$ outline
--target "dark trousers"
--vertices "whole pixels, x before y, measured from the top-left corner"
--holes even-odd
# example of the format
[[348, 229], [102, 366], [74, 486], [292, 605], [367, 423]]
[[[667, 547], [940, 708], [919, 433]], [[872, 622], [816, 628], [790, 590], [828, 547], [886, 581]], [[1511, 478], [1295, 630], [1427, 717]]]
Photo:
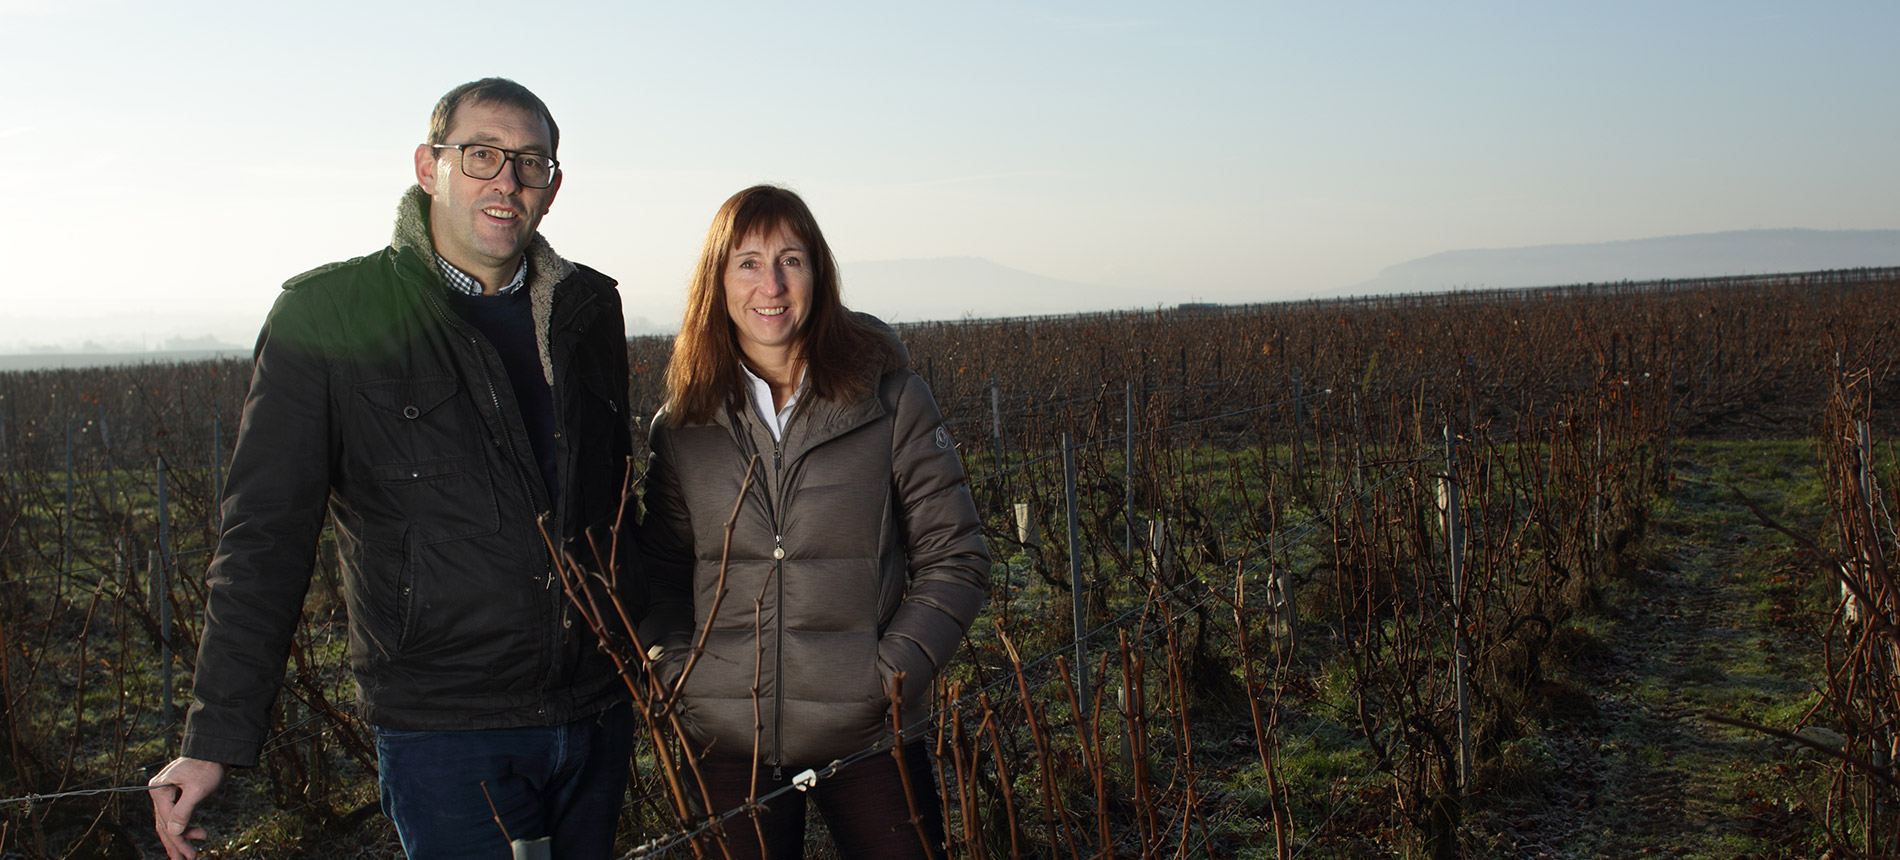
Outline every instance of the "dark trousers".
[[[488, 730], [423, 732], [375, 728], [382, 810], [395, 824], [409, 860], [513, 857], [509, 841], [551, 837], [552, 856], [564, 860], [604, 860], [612, 855], [614, 834], [629, 774], [629, 753], [634, 727], [630, 705], [621, 704], [603, 713], [559, 726]], [[494, 820], [498, 814], [508, 838]]]
[[[903, 759], [924, 831], [921, 838], [913, 818], [897, 762], [888, 752], [856, 762], [832, 776], [818, 781], [808, 792], [792, 790], [769, 801], [756, 820], [742, 812], [724, 823], [728, 848], [736, 860], [764, 857], [773, 860], [795, 860], [804, 856], [806, 793], [811, 794], [844, 860], [880, 860], [910, 858], [933, 860], [942, 856], [944, 829], [941, 805], [927, 750], [922, 743], [910, 743], [903, 748]], [[715, 813], [744, 805], [755, 767], [749, 762], [709, 758], [699, 764]], [[760, 798], [790, 783], [801, 769], [759, 766], [757, 791]], [[764, 831], [765, 851], [761, 851], [759, 832]]]

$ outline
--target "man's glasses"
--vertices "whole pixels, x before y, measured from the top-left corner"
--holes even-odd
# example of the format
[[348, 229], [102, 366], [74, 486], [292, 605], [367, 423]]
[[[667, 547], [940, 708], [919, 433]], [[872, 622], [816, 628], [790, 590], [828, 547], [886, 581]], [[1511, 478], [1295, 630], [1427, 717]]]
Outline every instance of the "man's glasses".
[[550, 187], [558, 167], [558, 161], [545, 155], [505, 149], [488, 145], [476, 144], [446, 145], [431, 145], [433, 149], [453, 149], [459, 151], [461, 171], [470, 178], [485, 180], [496, 178], [508, 160], [514, 162], [514, 175], [518, 183], [524, 187], [538, 189]]

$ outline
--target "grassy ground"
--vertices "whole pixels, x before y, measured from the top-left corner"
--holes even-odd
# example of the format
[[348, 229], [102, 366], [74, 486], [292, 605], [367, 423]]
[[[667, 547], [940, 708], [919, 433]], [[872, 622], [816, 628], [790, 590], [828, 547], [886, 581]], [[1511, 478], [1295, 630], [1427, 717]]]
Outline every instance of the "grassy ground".
[[[1826, 723], [1826, 714], [1814, 714], [1822, 675], [1818, 643], [1832, 608], [1832, 588], [1786, 536], [1764, 527], [1732, 494], [1738, 489], [1795, 532], [1821, 536], [1825, 506], [1811, 442], [1701, 442], [1681, 444], [1673, 453], [1670, 492], [1657, 503], [1632, 563], [1596, 595], [1598, 611], [1573, 616], [1557, 634], [1567, 665], [1549, 675], [1548, 708], [1537, 731], [1508, 743], [1499, 788], [1469, 804], [1461, 839], [1464, 855], [1476, 858], [1770, 858], [1822, 856], [1827, 847], [1817, 825], [1817, 789], [1833, 770], [1781, 741], [1709, 721], [1710, 713], [1791, 730]], [[399, 856], [392, 828], [380, 816], [347, 814], [374, 802], [373, 793], [329, 802], [333, 818], [278, 811], [263, 775], [253, 772], [235, 780], [204, 809], [214, 837], [207, 856], [384, 858]], [[1303, 725], [1291, 727], [1282, 776], [1295, 786], [1296, 819], [1325, 810], [1324, 821], [1295, 820], [1304, 856], [1406, 856], [1390, 831], [1368, 827], [1383, 815], [1341, 820], [1390, 806], [1351, 737], [1322, 735]], [[1227, 755], [1210, 750], [1204, 766], [1233, 798], [1260, 791], [1256, 764], [1239, 748]], [[1270, 856], [1272, 840], [1263, 822], [1247, 840], [1225, 831], [1215, 840], [1236, 855]], [[116, 816], [144, 856], [154, 856], [144, 811], [127, 802]], [[1323, 825], [1364, 836], [1364, 841], [1304, 838]], [[1228, 737], [1250, 737], [1245, 720], [1231, 720]]]
[[1698, 858], [1819, 857], [1825, 849], [1806, 790], [1829, 771], [1784, 741], [1710, 721], [1715, 714], [1790, 731], [1826, 721], [1815, 712], [1822, 672], [1818, 638], [1832, 609], [1832, 586], [1786, 536], [1765, 527], [1734, 493], [1745, 493], [1780, 523], [1803, 534], [1820, 536], [1825, 508], [1813, 445], [1806, 442], [1704, 442], [1683, 444], [1674, 452], [1670, 493], [1657, 504], [1634, 565], [1600, 594], [1601, 612], [1566, 632], [1570, 658], [1566, 683], [1582, 693], [1522, 755], [1528, 778], [1519, 799], [1490, 810], [1478, 856], [1572, 858], [1661, 857]]

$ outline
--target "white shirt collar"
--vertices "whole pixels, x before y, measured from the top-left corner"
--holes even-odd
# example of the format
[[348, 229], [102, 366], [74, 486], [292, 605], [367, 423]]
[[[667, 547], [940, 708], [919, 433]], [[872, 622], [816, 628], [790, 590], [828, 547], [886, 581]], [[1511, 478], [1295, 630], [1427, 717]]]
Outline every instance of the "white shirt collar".
[[787, 399], [783, 408], [775, 411], [773, 407], [773, 397], [770, 384], [753, 372], [741, 361], [741, 369], [748, 381], [756, 409], [776, 441], [782, 439], [783, 430], [786, 422], [805, 389], [805, 372], [801, 366], [799, 380], [792, 393]]

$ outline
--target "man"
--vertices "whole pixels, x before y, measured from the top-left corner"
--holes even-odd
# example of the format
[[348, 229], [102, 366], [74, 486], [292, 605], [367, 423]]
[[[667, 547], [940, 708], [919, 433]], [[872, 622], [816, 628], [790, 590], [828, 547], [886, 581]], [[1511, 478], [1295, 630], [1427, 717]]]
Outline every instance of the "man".
[[[263, 327], [223, 504], [222, 538], [207, 575], [209, 597], [181, 756], [152, 778], [155, 819], [160, 839], [173, 859], [195, 857], [193, 811], [232, 767], [256, 765], [312, 568], [326, 507], [333, 523], [346, 586], [351, 659], [364, 718], [375, 728], [382, 802], [411, 858], [511, 857], [489, 802], [514, 840], [550, 839], [556, 857], [608, 857], [627, 777], [632, 718], [624, 685], [565, 595], [542, 529], [569, 555], [592, 562], [587, 533], [607, 547], [618, 518], [631, 436], [621, 412], [629, 376], [621, 305], [613, 279], [559, 257], [536, 230], [561, 186], [558, 127], [540, 98], [512, 81], [490, 78], [456, 87], [435, 106], [427, 141], [413, 153], [417, 183], [400, 202], [393, 242], [375, 254], [315, 269], [288, 282]], [[638, 593], [622, 570], [623, 593]]]

